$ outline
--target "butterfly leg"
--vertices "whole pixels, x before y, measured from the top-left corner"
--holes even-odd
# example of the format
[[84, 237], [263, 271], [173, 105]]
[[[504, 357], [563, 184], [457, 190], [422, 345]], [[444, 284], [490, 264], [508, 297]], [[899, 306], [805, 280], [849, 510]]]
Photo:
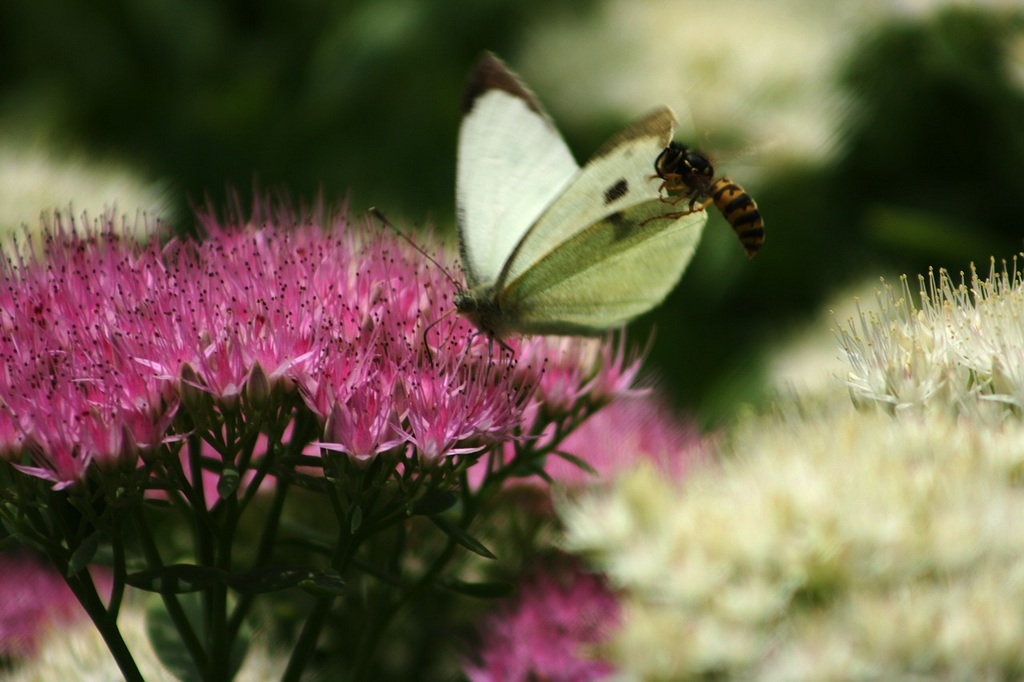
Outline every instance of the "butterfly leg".
[[502, 350], [508, 352], [514, 358], [514, 349], [501, 339], [492, 335], [488, 335], [489, 340], [488, 343], [488, 361], [493, 362], [493, 345], [495, 342], [500, 346]]

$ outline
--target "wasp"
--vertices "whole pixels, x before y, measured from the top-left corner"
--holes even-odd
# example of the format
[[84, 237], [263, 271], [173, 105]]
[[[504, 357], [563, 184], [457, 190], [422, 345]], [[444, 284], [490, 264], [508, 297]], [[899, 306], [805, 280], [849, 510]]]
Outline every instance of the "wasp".
[[714, 180], [714, 169], [709, 159], [700, 152], [686, 147], [673, 141], [657, 157], [654, 164], [656, 175], [663, 180], [660, 190], [669, 194], [662, 200], [673, 205], [689, 198], [689, 210], [670, 216], [677, 217], [705, 208], [712, 202], [731, 226], [750, 259], [756, 254], [764, 243], [764, 222], [756, 203], [744, 189], [727, 177]]

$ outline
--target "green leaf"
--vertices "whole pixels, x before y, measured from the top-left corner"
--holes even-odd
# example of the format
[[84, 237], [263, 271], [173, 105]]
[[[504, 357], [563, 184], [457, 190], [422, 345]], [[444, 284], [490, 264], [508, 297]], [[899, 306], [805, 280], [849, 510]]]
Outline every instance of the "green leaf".
[[240, 480], [239, 472], [235, 469], [231, 468], [225, 468], [221, 473], [217, 485], [217, 491], [220, 499], [225, 500], [233, 496], [238, 488]]
[[282, 536], [278, 543], [282, 549], [293, 550], [305, 550], [322, 556], [329, 557], [334, 553], [335, 547], [334, 540], [326, 541], [310, 536], [305, 537], [299, 536], [294, 536], [286, 537]]
[[6, 549], [13, 546], [25, 545], [34, 549], [45, 555], [48, 549], [47, 545], [31, 532], [22, 532], [13, 521], [10, 524], [4, 523], [4, 531], [6, 534], [0, 549]]
[[517, 478], [529, 478], [535, 476], [540, 476], [550, 483], [551, 479], [545, 471], [544, 466], [546, 462], [547, 456], [541, 457], [533, 457], [525, 458], [512, 465], [510, 469], [510, 476]]
[[481, 556], [491, 559], [496, 559], [497, 557], [481, 543], [470, 535], [467, 532], [445, 517], [440, 515], [433, 515], [429, 517], [433, 523], [439, 527], [442, 531], [456, 542], [465, 548]]
[[554, 480], [547, 472], [543, 467], [539, 467], [532, 473], [535, 475], [543, 479], [547, 484], [553, 484]]
[[147, 591], [170, 594], [182, 594], [206, 589], [220, 583], [227, 583], [228, 576], [223, 570], [187, 564], [176, 564], [160, 568], [147, 570], [130, 574], [126, 578], [126, 582], [133, 587]]
[[[289, 462], [296, 467], [309, 467], [317, 469], [323, 469], [323, 461], [322, 457], [309, 455], [298, 454], [290, 455]], [[319, 475], [315, 478], [322, 479], [323, 475]], [[283, 471], [281, 475], [285, 475]]]
[[465, 582], [454, 578], [447, 578], [440, 581], [440, 585], [445, 588], [454, 592], [476, 598], [492, 599], [506, 597], [514, 592], [514, 585], [508, 582], [474, 583]]
[[[153, 650], [164, 667], [179, 680], [199, 680], [203, 677], [182, 640], [173, 621], [159, 599], [152, 599], [148, 605], [146, 611], [146, 632]], [[192, 625], [195, 630], [199, 619], [196, 606], [198, 600], [192, 599], [186, 600], [180, 600]]]
[[100, 542], [102, 538], [98, 531], [92, 533], [84, 539], [74, 551], [69, 561], [67, 569], [67, 577], [73, 576], [85, 569], [91, 562], [99, 547]]
[[365, 481], [375, 481], [381, 474], [384, 464], [384, 458], [378, 454], [370, 460], [369, 466], [367, 466], [365, 473]]
[[346, 585], [344, 580], [339, 573], [330, 569], [329, 571], [319, 572], [306, 579], [299, 582], [298, 586], [305, 591], [310, 594], [317, 597], [335, 597], [344, 594], [346, 590]]
[[587, 462], [579, 457], [563, 451], [555, 451], [553, 454], [567, 461], [588, 473], [596, 477], [600, 476], [599, 472]]
[[[146, 608], [146, 629], [149, 640], [162, 665], [179, 680], [200, 680], [204, 677], [184, 644], [175, 624], [160, 599], [152, 599]], [[208, 638], [203, 626], [202, 601], [198, 595], [188, 594], [179, 598], [179, 602], [192, 629], [202, 642]], [[243, 625], [237, 637], [230, 645], [228, 679], [232, 679], [241, 667], [249, 647], [251, 638], [249, 628]], [[206, 651], [207, 655], [215, 656], [221, 653]]]
[[363, 518], [362, 510], [360, 506], [355, 506], [352, 511], [349, 527], [350, 533], [354, 535], [362, 524]]
[[260, 568], [231, 575], [228, 580], [229, 587], [243, 594], [259, 594], [277, 591], [293, 587], [306, 580], [314, 580], [319, 572], [307, 567], [272, 567], [268, 568]]
[[411, 510], [412, 515], [430, 515], [439, 514], [449, 509], [455, 505], [458, 500], [458, 496], [454, 493], [450, 491], [435, 491], [426, 494], [414, 503]]
[[[311, 490], [322, 493], [328, 490], [327, 479], [322, 475], [312, 476], [300, 473], [290, 469], [286, 468], [282, 470], [278, 469], [275, 473], [280, 479], [288, 481], [289, 483], [307, 490]], [[310, 464], [302, 463], [303, 466], [313, 466]], [[322, 460], [319, 464], [322, 466]]]
[[323, 532], [322, 528], [311, 526], [291, 518], [285, 518], [281, 520], [279, 544], [284, 547], [304, 549], [328, 556], [332, 554], [336, 547], [336, 534]]

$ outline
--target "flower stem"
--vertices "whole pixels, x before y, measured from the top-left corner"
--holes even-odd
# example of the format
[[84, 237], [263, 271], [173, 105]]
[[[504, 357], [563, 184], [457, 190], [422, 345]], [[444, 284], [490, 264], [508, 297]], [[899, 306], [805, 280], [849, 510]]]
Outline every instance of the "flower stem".
[[115, 614], [107, 611], [91, 577], [86, 569], [71, 577], [66, 575], [67, 565], [51, 556], [60, 569], [66, 583], [83, 607], [97, 629], [127, 682], [144, 682], [144, 678], [137, 666], [117, 626]]
[[123, 536], [123, 529], [122, 518], [118, 515], [114, 515], [112, 531], [113, 579], [110, 601], [108, 607], [109, 617], [116, 621], [126, 587], [126, 566]]
[[[195, 665], [196, 669], [201, 670], [205, 669], [207, 657], [202, 644], [176, 596], [172, 593], [161, 592], [163, 603]], [[143, 514], [136, 515], [138, 532], [147, 563], [147, 567], [151, 569], [162, 568], [164, 564], [160, 556], [156, 543]]]
[[282, 682], [298, 682], [313, 652], [323, 626], [334, 602], [334, 597], [327, 597], [318, 599], [310, 615], [307, 619], [296, 643], [286, 669], [282, 677]]
[[[282, 682], [298, 682], [314, 651], [322, 629], [335, 599], [334, 595], [318, 599], [304, 625], [282, 677]], [[338, 530], [337, 548], [330, 562], [330, 567], [343, 576], [365, 537], [363, 528], [352, 532], [351, 507], [348, 513], [342, 513], [336, 490], [332, 490], [329, 498], [334, 506], [337, 518], [345, 520]]]

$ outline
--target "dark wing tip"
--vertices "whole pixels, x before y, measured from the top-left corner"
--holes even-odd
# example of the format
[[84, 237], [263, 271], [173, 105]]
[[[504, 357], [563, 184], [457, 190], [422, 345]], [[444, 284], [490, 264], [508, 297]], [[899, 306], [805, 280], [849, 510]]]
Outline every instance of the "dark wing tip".
[[[657, 140], [657, 145], [662, 149], [667, 148], [672, 141], [676, 123], [676, 117], [671, 108], [666, 105], [657, 107], [610, 138], [588, 159], [588, 163], [608, 154], [625, 142], [634, 139], [644, 137], [651, 137]], [[655, 159], [651, 158], [652, 167]]]
[[546, 114], [533, 94], [507, 67], [499, 58], [489, 51], [485, 51], [481, 55], [469, 78], [463, 97], [461, 111], [464, 116], [472, 109], [477, 99], [488, 91], [496, 89], [502, 90], [525, 101], [529, 108], [546, 118]]

